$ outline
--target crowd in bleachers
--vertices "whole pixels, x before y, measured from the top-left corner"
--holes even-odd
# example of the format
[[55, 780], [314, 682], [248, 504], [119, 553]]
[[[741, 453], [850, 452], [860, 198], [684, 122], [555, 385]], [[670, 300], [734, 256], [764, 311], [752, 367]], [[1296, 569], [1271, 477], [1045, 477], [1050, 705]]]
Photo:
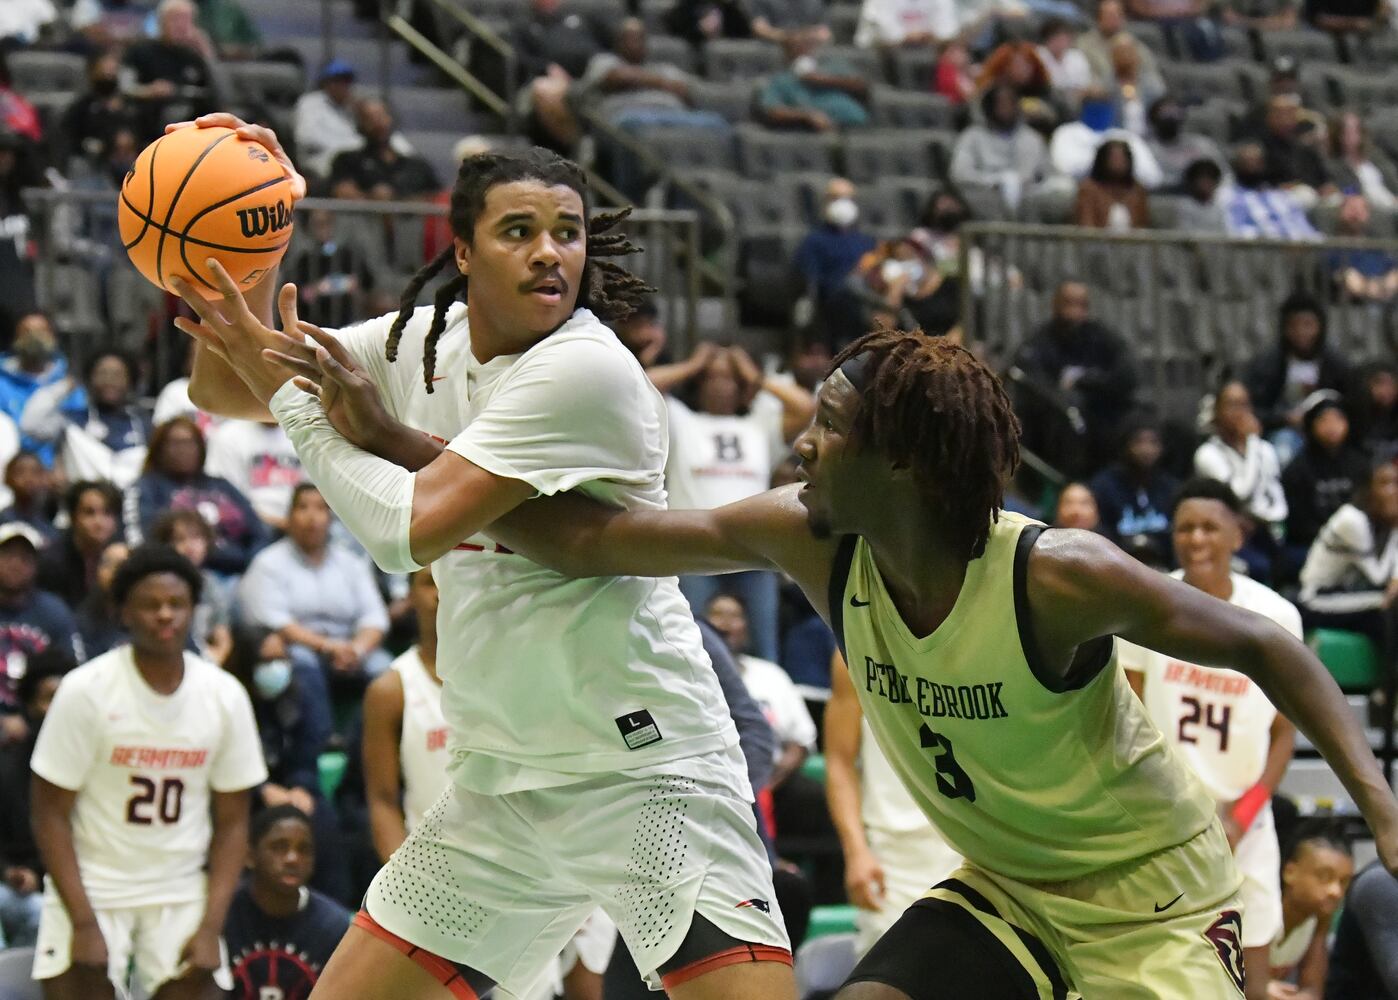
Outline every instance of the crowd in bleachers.
[[[1094, 5], [1058, 0], [485, 0], [465, 4], [515, 49], [505, 67], [428, 8], [413, 23], [506, 93], [524, 136], [586, 160], [631, 199], [685, 207], [700, 188], [732, 210], [746, 318], [782, 327], [784, 350], [767, 365], [740, 347], [703, 342], [686, 358], [671, 354], [660, 310], [646, 307], [616, 331], [667, 396], [672, 437], [668, 487], [675, 506], [718, 506], [792, 479], [791, 442], [807, 421], [830, 352], [879, 321], [965, 338], [964, 291], [983, 292], [989, 264], [979, 246], [963, 254], [963, 225], [997, 220], [1305, 241], [1393, 236], [1398, 205], [1398, 39], [1381, 4], [1352, 0], [1100, 0]], [[33, 943], [40, 863], [15, 793], [57, 677], [126, 641], [111, 582], [133, 548], [155, 540], [186, 556], [204, 581], [190, 640], [249, 690], [270, 775], [255, 793], [263, 835], [302, 815], [319, 853], [311, 883], [348, 906], [358, 898], [376, 858], [356, 746], [363, 690], [415, 636], [408, 581], [382, 577], [337, 526], [280, 428], [212, 418], [190, 404], [185, 377], [157, 383], [151, 354], [174, 343], [168, 323], [178, 306], [124, 266], [114, 195], [139, 151], [167, 122], [222, 107], [275, 126], [319, 197], [441, 205], [460, 156], [514, 142], [395, 45], [387, 59], [388, 101], [373, 93], [375, 4], [331, 3], [338, 58], [321, 58], [319, 6], [245, 0], [11, 0], [0, 7], [0, 508], [0, 791], [3, 930], [9, 943]], [[1056, 282], [1036, 328], [1004, 363], [1031, 449], [1072, 481], [1042, 494], [1022, 482], [1011, 503], [1057, 524], [1100, 531], [1149, 564], [1172, 568], [1171, 502], [1180, 480], [1196, 474], [1228, 482], [1247, 511], [1239, 568], [1295, 597], [1308, 629], [1359, 635], [1381, 653], [1398, 590], [1398, 376], [1389, 306], [1398, 301], [1398, 257], [1380, 248], [1326, 252], [1319, 293], [1284, 288], [1267, 346], [1198, 392], [1199, 419], [1183, 428], [1147, 403], [1135, 331], [1102, 318], [1099, 274]], [[829, 689], [834, 640], [798, 592], [771, 573], [682, 580], [691, 605], [719, 628], [779, 733], [778, 764], [762, 812], [777, 849], [811, 859], [818, 903], [841, 896], [840, 879], [820, 861], [836, 842], [817, 784], [803, 770]], [[299, 285], [302, 318], [331, 327], [395, 309], [404, 278], [446, 241], [442, 227], [409, 218], [316, 211], [303, 218], [281, 274]], [[1331, 342], [1329, 301], [1373, 306], [1385, 325], [1374, 356], [1358, 357]], [[105, 196], [105, 203], [40, 210], [19, 192], [44, 188]], [[1305, 866], [1344, 867], [1323, 837], [1292, 860], [1299, 886]], [[348, 780], [322, 782], [326, 749], [349, 752]], [[1295, 907], [1327, 920], [1328, 895]], [[63, 266], [60, 302], [40, 274]], [[1367, 696], [1379, 683], [1373, 671], [1349, 687]], [[616, 138], [636, 138], [667, 170]]]

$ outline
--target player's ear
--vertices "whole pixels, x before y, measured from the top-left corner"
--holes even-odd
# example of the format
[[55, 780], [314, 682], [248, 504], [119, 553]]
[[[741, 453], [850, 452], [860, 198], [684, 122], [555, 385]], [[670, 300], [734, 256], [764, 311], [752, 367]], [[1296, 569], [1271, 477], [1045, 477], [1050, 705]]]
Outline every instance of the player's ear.
[[469, 270], [471, 250], [470, 246], [460, 237], [454, 237], [455, 261], [459, 272], [464, 275], [469, 275]]

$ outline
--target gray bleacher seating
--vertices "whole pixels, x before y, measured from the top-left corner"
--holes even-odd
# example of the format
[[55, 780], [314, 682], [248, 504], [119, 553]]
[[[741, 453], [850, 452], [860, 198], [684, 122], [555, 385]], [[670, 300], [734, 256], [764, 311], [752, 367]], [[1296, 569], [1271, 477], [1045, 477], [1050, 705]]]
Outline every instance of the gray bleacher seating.
[[300, 66], [288, 61], [250, 61], [228, 62], [227, 68], [233, 88], [240, 98], [278, 107], [291, 107], [307, 88], [306, 75]]
[[940, 175], [945, 162], [944, 152], [954, 137], [951, 132], [933, 130], [895, 129], [877, 130], [871, 129], [848, 133], [844, 141], [846, 173], [856, 182], [867, 183], [886, 175], [932, 177]]
[[933, 74], [938, 55], [928, 47], [896, 49], [892, 55], [892, 81], [901, 89], [926, 91], [930, 89]]
[[1338, 88], [1334, 82], [1334, 74], [1340, 67], [1332, 63], [1303, 63], [1300, 72], [1299, 82], [1303, 105], [1309, 110], [1328, 115], [1334, 111], [1339, 102]]
[[664, 32], [666, 28], [665, 21], [666, 16], [673, 5], [673, 0], [641, 0], [638, 13], [652, 37], [656, 34]]
[[57, 52], [28, 49], [18, 49], [8, 54], [8, 64], [15, 88], [21, 93], [38, 92], [63, 92], [74, 93], [85, 89], [86, 83], [85, 61], [81, 56], [65, 52]]
[[959, 192], [967, 204], [974, 218], [979, 221], [1006, 221], [1009, 217], [1009, 209], [1005, 204], [999, 189], [974, 185], [964, 185], [959, 188]]
[[705, 76], [711, 80], [725, 81], [752, 79], [773, 73], [784, 67], [781, 49], [773, 43], [754, 39], [713, 39], [704, 46]]
[[1367, 118], [1365, 122], [1374, 141], [1389, 157], [1398, 160], [1398, 107], [1385, 107], [1374, 110]]
[[1222, 99], [1215, 99], [1186, 109], [1185, 124], [1186, 130], [1201, 133], [1212, 138], [1221, 145], [1229, 144], [1234, 128], [1235, 119], [1245, 110], [1242, 105]]
[[1281, 56], [1289, 56], [1304, 64], [1340, 61], [1333, 35], [1307, 27], [1288, 30], [1270, 30], [1259, 33], [1265, 58], [1271, 60]]
[[1234, 26], [1222, 26], [1218, 28], [1226, 59], [1249, 60], [1255, 58], [1251, 37], [1245, 29]]
[[657, 127], [645, 130], [644, 145], [667, 164], [692, 169], [721, 170], [733, 171], [738, 165], [731, 137], [707, 128]]
[[827, 10], [825, 23], [830, 27], [834, 42], [838, 44], [852, 44], [860, 13], [860, 8], [853, 6], [831, 6]]
[[[266, 45], [275, 49], [278, 37], [285, 35], [296, 36], [312, 35], [322, 31], [323, 21], [322, 3], [299, 3], [286, 0], [252, 0], [243, 5], [254, 19]], [[347, 0], [331, 0], [329, 14], [336, 38], [373, 38], [378, 29], [375, 21], [356, 18], [353, 4]]]
[[1148, 198], [1148, 209], [1152, 228], [1166, 230], [1174, 229], [1177, 224], [1180, 203], [1185, 200], [1184, 196], [1163, 194], [1151, 194]]
[[1020, 218], [1027, 223], [1058, 225], [1072, 224], [1076, 195], [1075, 191], [1058, 187], [1050, 187], [1029, 192], [1023, 199], [1019, 207]]
[[729, 82], [695, 79], [689, 85], [690, 106], [698, 110], [707, 110], [716, 112], [735, 124], [751, 120], [755, 112], [757, 81], [739, 80]]
[[957, 108], [944, 96], [922, 90], [904, 90], [876, 84], [870, 90], [870, 108], [874, 125], [884, 128], [921, 128], [952, 129], [956, 128]]
[[42, 990], [38, 983], [33, 980], [32, 973], [34, 958], [34, 949], [30, 947], [11, 947], [0, 951], [0, 997], [4, 1000], [41, 1000]]
[[911, 229], [920, 219], [926, 206], [934, 192], [945, 190], [949, 187], [939, 178], [903, 176], [887, 176], [879, 179], [876, 186], [883, 193], [879, 196], [892, 206], [897, 218], [901, 220], [905, 231]]
[[681, 38], [665, 35], [647, 35], [647, 61], [675, 66], [688, 73], [695, 73], [697, 60], [694, 49], [688, 42]]
[[798, 132], [781, 132], [765, 129], [755, 125], [741, 125], [736, 129], [739, 167], [746, 177], [764, 178], [788, 171], [823, 171], [834, 172], [839, 138], [833, 135]]
[[401, 87], [391, 90], [391, 100], [395, 121], [401, 129], [423, 131], [455, 131], [463, 135], [474, 129], [466, 95], [458, 88], [412, 87]]
[[[330, 50], [327, 55], [322, 36], [317, 33], [306, 35], [288, 35], [277, 38], [278, 47], [290, 48], [300, 54], [312, 79], [328, 59], [344, 60], [354, 67], [358, 84], [367, 87], [377, 86], [383, 81], [383, 66], [380, 40], [371, 38], [332, 37]], [[395, 38], [388, 41], [389, 57], [387, 79], [394, 85], [410, 85], [418, 83], [423, 74], [422, 70], [409, 61], [407, 44]]]
[[1167, 36], [1162, 26], [1152, 21], [1141, 21], [1133, 20], [1128, 23], [1127, 31], [1153, 53], [1159, 57], [1167, 57], [1172, 53]]
[[439, 182], [445, 187], [449, 187], [456, 175], [459, 165], [454, 153], [455, 146], [469, 133], [456, 129], [443, 131], [419, 130], [404, 130], [403, 134], [422, 158], [433, 168]]
[[1371, 111], [1398, 106], [1398, 66], [1390, 66], [1383, 70], [1373, 67], [1335, 67], [1331, 73], [1343, 105], [1348, 109], [1363, 115]]
[[1398, 35], [1390, 31], [1377, 31], [1357, 40], [1351, 60], [1356, 64], [1384, 71], [1389, 70], [1398, 65]]
[[1161, 60], [1160, 67], [1169, 94], [1187, 104], [1203, 102], [1211, 98], [1220, 97], [1241, 101], [1245, 98], [1243, 83], [1236, 63], [1230, 60], [1213, 63], [1193, 63]]
[[819, 55], [823, 58], [842, 61], [853, 68], [856, 75], [872, 83], [882, 80], [884, 76], [882, 60], [878, 52], [873, 50], [849, 45], [833, 45], [824, 49]]

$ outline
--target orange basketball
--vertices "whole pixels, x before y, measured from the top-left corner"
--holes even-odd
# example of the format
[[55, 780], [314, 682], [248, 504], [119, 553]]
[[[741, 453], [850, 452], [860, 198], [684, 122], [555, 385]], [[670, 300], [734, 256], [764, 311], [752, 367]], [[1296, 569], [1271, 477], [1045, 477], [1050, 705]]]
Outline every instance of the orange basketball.
[[168, 280], [175, 275], [184, 278], [208, 299], [221, 295], [205, 262], [210, 257], [218, 260], [243, 291], [252, 286], [283, 257], [292, 236], [292, 204], [289, 182], [279, 164], [261, 144], [240, 138], [232, 129], [186, 127], [164, 135], [143, 150], [122, 184], [119, 200], [119, 227], [124, 246], [137, 269], [154, 284], [171, 291]]

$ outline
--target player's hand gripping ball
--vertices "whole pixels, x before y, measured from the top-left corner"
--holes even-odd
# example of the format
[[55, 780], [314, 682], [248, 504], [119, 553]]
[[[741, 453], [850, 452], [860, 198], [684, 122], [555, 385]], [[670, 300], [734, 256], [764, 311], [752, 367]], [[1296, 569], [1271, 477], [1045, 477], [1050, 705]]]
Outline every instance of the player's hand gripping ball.
[[149, 281], [171, 292], [170, 277], [183, 277], [207, 299], [222, 296], [204, 261], [211, 257], [220, 262], [242, 291], [251, 288], [280, 261], [290, 243], [293, 228], [292, 209], [303, 181], [290, 169], [284, 153], [239, 133], [259, 130], [227, 115], [211, 116], [234, 127], [175, 127], [143, 150], [122, 184], [118, 207], [121, 239], [134, 265]]

